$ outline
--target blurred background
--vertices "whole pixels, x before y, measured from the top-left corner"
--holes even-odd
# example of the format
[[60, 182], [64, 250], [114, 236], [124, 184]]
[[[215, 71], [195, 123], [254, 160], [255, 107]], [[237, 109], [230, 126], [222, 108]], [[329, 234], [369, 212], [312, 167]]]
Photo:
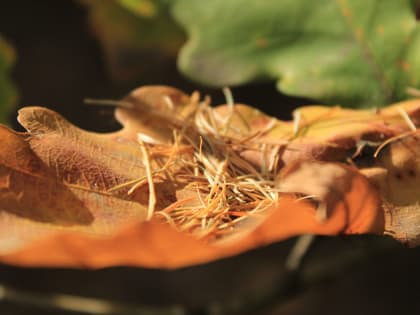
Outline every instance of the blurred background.
[[[2, 3], [0, 9], [0, 33], [14, 50], [15, 62], [11, 67], [11, 80], [17, 90], [17, 108], [32, 105], [44, 106], [56, 110], [78, 126], [89, 130], [106, 131], [118, 129], [119, 125], [113, 120], [112, 109], [100, 109], [83, 104], [84, 98], [120, 99], [133, 89], [142, 85], [170, 85], [181, 89], [189, 93], [197, 89], [212, 96], [215, 104], [224, 103], [224, 98], [220, 89], [210, 89], [188, 80], [178, 72], [176, 65], [177, 52], [186, 37], [180, 29], [176, 29], [173, 34], [169, 34], [173, 42], [168, 45], [162, 45], [162, 33], [155, 39], [137, 44], [138, 38], [144, 34], [137, 34], [139, 26], [135, 14], [111, 1], [67, 1], [42, 0], [35, 2], [27, 0], [17, 0]], [[233, 90], [236, 101], [259, 106], [269, 113], [290, 119], [290, 109], [300, 104], [305, 104], [304, 100], [286, 97], [279, 94], [273, 83], [237, 87]], [[7, 115], [14, 128], [18, 128], [15, 109]], [[146, 33], [154, 26], [146, 24]], [[274, 106], [283, 103], [284, 107]]]
[[[6, 298], [0, 286], [0, 314], [62, 314], [67, 312], [42, 302], [46, 294], [60, 293], [117, 302], [120, 307], [102, 314], [235, 314], [236, 310], [243, 314], [420, 314], [420, 249], [407, 249], [388, 238], [365, 237], [344, 238], [318, 238], [310, 249], [301, 269], [294, 274], [284, 270], [284, 260], [294, 243], [294, 239], [214, 263], [175, 271], [162, 271], [131, 268], [111, 268], [99, 271], [19, 268], [4, 265], [0, 267], [0, 283], [18, 291]], [[9, 67], [9, 78], [16, 90], [11, 98], [16, 106], [9, 110], [5, 121], [16, 129], [21, 130], [15, 119], [17, 109], [23, 106], [38, 105], [54, 109], [75, 124], [87, 130], [104, 131], [116, 130], [120, 127], [113, 117], [112, 109], [88, 106], [83, 103], [84, 98], [119, 99], [140, 85], [160, 84], [171, 85], [190, 93], [197, 89], [211, 95], [215, 104], [225, 102], [220, 89], [203, 86], [186, 78], [177, 69], [176, 60], [177, 52], [187, 36], [181, 29], [170, 25], [163, 30], [170, 30], [165, 41], [156, 40], [151, 22], [140, 22], [133, 12], [109, 0], [97, 1], [14, 0], [1, 2], [0, 7], [0, 35], [7, 41], [9, 49], [13, 49], [14, 60]], [[277, 91], [274, 83], [250, 83], [232, 89], [235, 101], [249, 104], [281, 119], [290, 119], [292, 108], [313, 102], [308, 99], [285, 96]], [[129, 32], [139, 22], [151, 36], [141, 44], [132, 44], [138, 32]], [[100, 314], [97, 308], [92, 314]]]

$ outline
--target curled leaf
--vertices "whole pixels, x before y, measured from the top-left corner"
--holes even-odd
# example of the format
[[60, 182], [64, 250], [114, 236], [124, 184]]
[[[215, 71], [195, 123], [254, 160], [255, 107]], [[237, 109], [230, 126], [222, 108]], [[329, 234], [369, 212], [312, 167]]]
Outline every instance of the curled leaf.
[[[374, 167], [369, 169], [401, 170], [408, 174], [411, 166], [418, 168], [418, 161], [406, 148], [416, 147], [413, 143], [407, 146], [404, 141], [417, 141], [407, 122], [407, 114], [412, 124], [418, 125], [420, 104], [416, 101], [399, 104], [378, 112], [342, 110], [338, 108], [310, 107], [299, 109], [300, 117], [291, 122], [278, 121], [246, 105], [230, 104], [212, 108], [207, 98], [201, 99], [197, 93], [190, 96], [170, 87], [152, 86], [137, 89], [119, 103], [115, 114], [123, 126], [121, 131], [108, 134], [96, 134], [79, 129], [51, 110], [39, 107], [29, 107], [21, 110], [18, 119], [28, 133], [17, 133], [1, 126], [0, 176], [0, 260], [12, 264], [31, 266], [56, 266], [97, 268], [120, 265], [140, 266], [154, 268], [180, 268], [238, 254], [244, 251], [302, 234], [336, 235], [340, 234], [389, 233], [389, 216], [399, 217], [399, 205], [410, 206], [417, 200], [418, 185], [416, 179], [407, 180], [403, 189], [408, 203], [402, 204], [398, 194], [387, 199], [385, 190], [375, 183], [373, 176], [357, 168], [359, 160], [367, 159]], [[357, 146], [368, 143], [380, 152], [376, 160]], [[414, 234], [401, 219], [397, 225], [401, 232]], [[319, 213], [324, 205], [325, 215], [320, 218]]]
[[418, 246], [420, 242], [420, 139], [419, 132], [417, 131], [402, 136], [393, 140], [379, 152], [377, 160], [373, 167], [361, 170], [380, 190], [384, 200], [384, 204], [386, 223], [386, 233], [403, 242], [411, 246]]
[[342, 216], [337, 222], [344, 223], [342, 232], [347, 234], [368, 233], [382, 233], [384, 225], [384, 215], [379, 206], [380, 205], [379, 196], [372, 187], [370, 182], [356, 170], [340, 164], [317, 162], [313, 161], [311, 162], [303, 162], [291, 165], [282, 172], [279, 182], [279, 187], [282, 191], [300, 193], [320, 202], [318, 209], [318, 217], [320, 221], [327, 220], [331, 215]]

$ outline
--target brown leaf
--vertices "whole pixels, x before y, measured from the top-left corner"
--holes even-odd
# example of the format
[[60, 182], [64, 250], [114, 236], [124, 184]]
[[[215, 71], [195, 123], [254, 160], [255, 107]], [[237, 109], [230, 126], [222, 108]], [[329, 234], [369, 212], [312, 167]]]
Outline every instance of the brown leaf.
[[162, 86], [144, 86], [133, 91], [121, 101], [129, 105], [127, 106], [122, 106], [116, 109], [115, 115], [117, 119], [124, 127], [121, 131], [116, 133], [114, 136], [120, 139], [129, 139], [133, 141], [137, 141], [137, 135], [140, 133], [160, 143], [169, 143], [173, 138], [173, 130], [182, 128], [184, 119], [187, 117], [191, 106], [190, 97], [181, 91], [172, 87]]
[[318, 207], [317, 216], [320, 221], [328, 220], [332, 214], [336, 216], [341, 215], [340, 219], [336, 218], [334, 219], [343, 224], [341, 232], [347, 234], [382, 233], [384, 228], [384, 215], [380, 207], [380, 203], [379, 196], [369, 181], [356, 170], [345, 165], [334, 163], [329, 163], [313, 161], [306, 161], [292, 164], [285, 168], [280, 175], [278, 187], [285, 192], [289, 192], [300, 193], [320, 203]]
[[[300, 108], [294, 111], [295, 123], [295, 133], [287, 148], [283, 157], [286, 164], [298, 158], [306, 157], [312, 159], [331, 161], [345, 161], [360, 143], [365, 142], [380, 143], [405, 131], [409, 130], [409, 127], [401, 114], [401, 110], [405, 111], [410, 118], [418, 125], [420, 124], [420, 100], [413, 100], [399, 103], [389, 107], [378, 110], [355, 110], [336, 107], [311, 106]], [[284, 136], [278, 134], [274, 129], [272, 133], [267, 136], [271, 138]]]
[[110, 195], [106, 190], [110, 187], [128, 179], [144, 174], [142, 165], [138, 162], [141, 158], [140, 153], [126, 145], [108, 142], [103, 136], [88, 133], [75, 128], [55, 113], [49, 110], [40, 108], [27, 108], [20, 111], [19, 121], [30, 130], [30, 135], [16, 133], [4, 127], [0, 127], [0, 137], [2, 141], [2, 150], [0, 150], [0, 210], [1, 216], [0, 249], [1, 253], [17, 249], [32, 239], [65, 229], [81, 231], [96, 235], [107, 235], [124, 223], [145, 218], [146, 208], [141, 204], [120, 196]]
[[[314, 106], [308, 106], [299, 108], [294, 111], [294, 121], [281, 121], [267, 115], [254, 108], [241, 104], [235, 104], [235, 115], [230, 123], [231, 127], [228, 135], [234, 138], [239, 136], [244, 137], [259, 134], [258, 138], [254, 136], [249, 142], [267, 143], [268, 149], [265, 153], [260, 150], [248, 148], [241, 152], [241, 156], [259, 167], [261, 162], [269, 160], [270, 154], [277, 154], [281, 147], [281, 158], [279, 163], [286, 165], [295, 161], [311, 159], [326, 161], [344, 161], [352, 156], [359, 146], [365, 143], [379, 144], [388, 139], [411, 129], [401, 112], [405, 112], [414, 125], [420, 125], [420, 100], [415, 99], [409, 101], [401, 102], [388, 107], [376, 110], [363, 110], [345, 109], [340, 107]], [[230, 113], [226, 105], [218, 106], [215, 111], [223, 118]]]
[[[34, 242], [20, 251], [0, 257], [1, 260], [10, 264], [26, 266], [52, 266], [88, 268], [100, 268], [112, 266], [136, 266], [171, 269], [204, 263], [225, 257], [233, 256], [245, 251], [298, 235], [310, 233], [328, 235], [336, 235], [340, 233], [358, 233], [373, 232], [370, 225], [363, 221], [362, 211], [377, 213], [379, 208], [374, 198], [367, 198], [368, 205], [364, 209], [350, 207], [352, 215], [348, 215], [348, 205], [344, 202], [336, 207], [325, 222], [321, 222], [315, 218], [315, 209], [308, 203], [289, 198], [283, 198], [268, 213], [267, 217], [256, 227], [222, 242], [212, 244], [183, 233], [178, 232], [169, 226], [156, 221], [137, 223], [122, 229], [112, 237], [106, 238], [93, 238], [85, 234], [63, 233]], [[359, 193], [356, 182], [353, 195]], [[356, 219], [354, 223], [349, 220]], [[50, 253], [46, 257], [45, 252]]]
[[380, 190], [384, 201], [386, 225], [386, 233], [403, 242], [411, 246], [420, 246], [420, 137], [419, 130], [402, 136], [391, 142], [380, 151], [374, 167], [361, 170]]
[[[12, 264], [31, 266], [56, 266], [97, 268], [120, 265], [141, 266], [155, 268], [178, 268], [234, 255], [244, 251], [302, 234], [321, 234], [326, 235], [372, 233], [382, 234], [384, 230], [384, 215], [377, 189], [356, 168], [337, 163], [351, 157], [360, 141], [382, 142], [408, 130], [407, 118], [401, 115], [401, 108], [416, 125], [419, 121], [420, 105], [416, 100], [376, 112], [304, 107], [294, 122], [278, 121], [248, 106], [229, 104], [212, 109], [196, 93], [189, 97], [177, 89], [161, 86], [136, 89], [118, 105], [116, 116], [123, 125], [122, 131], [110, 134], [96, 134], [78, 129], [59, 115], [45, 108], [31, 107], [21, 110], [18, 119], [29, 133], [16, 133], [4, 127], [0, 128], [1, 149], [0, 156], [0, 260]], [[375, 169], [391, 169], [395, 159], [385, 155], [396, 142], [383, 149]], [[155, 215], [151, 221], [146, 222], [152, 187], [156, 193]], [[416, 182], [407, 181], [407, 197], [412, 205]], [[148, 159], [160, 166], [160, 171], [146, 167]], [[312, 200], [299, 200], [295, 193], [312, 196]], [[324, 204], [327, 215], [321, 219], [317, 215]], [[210, 221], [204, 211], [219, 211]], [[212, 220], [223, 215], [221, 225], [215, 226]], [[200, 225], [210, 226], [206, 235], [200, 232]], [[182, 157], [174, 167], [166, 163]], [[408, 156], [407, 161], [411, 161], [411, 155], [397, 153], [397, 157]], [[403, 160], [398, 165], [417, 165]], [[173, 217], [176, 209], [185, 215]], [[182, 140], [176, 141], [178, 135], [188, 135]], [[333, 160], [334, 164], [315, 160]], [[243, 176], [244, 182], [235, 181]], [[277, 172], [286, 165], [278, 177]]]

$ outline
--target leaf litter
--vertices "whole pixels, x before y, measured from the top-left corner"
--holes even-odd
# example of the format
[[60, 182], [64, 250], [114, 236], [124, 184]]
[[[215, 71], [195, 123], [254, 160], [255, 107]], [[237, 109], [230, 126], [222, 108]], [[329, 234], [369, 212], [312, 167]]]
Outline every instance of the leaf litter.
[[[227, 105], [215, 107], [211, 106], [209, 97], [201, 98], [197, 91], [188, 96], [173, 88], [152, 86], [139, 88], [122, 101], [100, 100], [101, 105], [117, 106], [116, 117], [124, 126], [120, 132], [98, 135], [77, 129], [57, 114], [43, 108], [27, 108], [20, 111], [19, 120], [30, 134], [14, 134], [9, 137], [29, 139], [26, 150], [57, 173], [50, 178], [72, 189], [81, 189], [90, 194], [78, 196], [88, 210], [94, 206], [93, 221], [105, 222], [100, 229], [92, 229], [91, 234], [103, 235], [104, 231], [111, 238], [96, 240], [81, 233], [90, 229], [89, 225], [78, 231], [71, 228], [68, 241], [64, 242], [66, 227], [56, 227], [54, 221], [47, 223], [23, 222], [8, 209], [24, 201], [26, 207], [30, 198], [26, 190], [19, 192], [27, 199], [0, 199], [0, 209], [6, 209], [4, 226], [14, 226], [13, 233], [4, 232], [10, 236], [17, 231], [16, 238], [22, 238], [24, 246], [16, 247], [16, 254], [0, 254], [0, 259], [11, 263], [35, 265], [56, 265], [101, 267], [122, 264], [160, 268], [174, 268], [208, 261], [236, 254], [245, 250], [294, 236], [307, 235], [305, 245], [311, 234], [329, 235], [371, 233], [390, 235], [413, 246], [419, 239], [413, 214], [418, 211], [418, 188], [416, 176], [404, 176], [400, 186], [391, 175], [398, 171], [416, 175], [420, 164], [416, 153], [407, 149], [407, 142], [417, 149], [416, 140], [420, 118], [420, 104], [418, 100], [407, 101], [378, 110], [350, 110], [337, 107], [307, 106], [295, 111], [294, 120], [289, 122], [279, 121], [245, 105], [235, 104], [229, 89], [224, 89]], [[124, 222], [122, 209], [115, 209], [121, 220], [118, 228], [111, 228], [110, 212], [101, 213], [100, 204], [108, 205], [111, 196], [122, 205], [129, 204], [139, 216], [127, 208], [130, 219]], [[9, 191], [16, 179], [10, 176], [10, 166], [1, 175], [0, 197]], [[20, 226], [35, 226], [33, 234], [39, 233], [45, 237], [35, 243], [36, 236], [26, 238]], [[41, 215], [55, 215], [46, 200], [36, 200]], [[166, 251], [154, 254], [146, 249], [154, 244], [167, 247], [166, 241], [172, 244]], [[83, 146], [72, 153], [69, 160], [67, 150], [76, 143]], [[0, 164], [15, 163], [12, 157], [3, 151], [5, 159]], [[40, 248], [50, 251], [48, 259], [38, 254]], [[410, 199], [404, 205], [396, 196], [400, 194]], [[123, 248], [109, 247], [122, 241], [126, 244]], [[48, 198], [55, 212], [61, 207]], [[77, 257], [67, 254], [81, 251], [85, 254]], [[12, 166], [13, 172], [19, 172], [20, 166]], [[27, 163], [27, 156], [22, 156], [22, 163]], [[73, 250], [62, 248], [63, 242]], [[17, 140], [19, 148], [25, 140]]]
[[[299, 142], [310, 134], [312, 129], [330, 128], [343, 123], [373, 125], [382, 123], [388, 133], [385, 137], [379, 127], [376, 132], [386, 140], [378, 143], [374, 158], [383, 147], [395, 140], [412, 133], [417, 128], [403, 105], [395, 106], [393, 116], [388, 108], [381, 118], [380, 110], [368, 111], [350, 111], [355, 115], [346, 118], [341, 114], [342, 108], [332, 108], [325, 114], [305, 122], [305, 113], [310, 112], [312, 108], [297, 109], [294, 113], [294, 119], [288, 126], [287, 135], [273, 141], [276, 133], [270, 134], [281, 123], [275, 119], [267, 119], [264, 127], [255, 130], [250, 127], [247, 118], [243, 117], [241, 108], [234, 104], [233, 97], [229, 89], [225, 88], [226, 105], [220, 114], [220, 107], [212, 107], [207, 96], [202, 101], [196, 91], [190, 99], [190, 113], [185, 117], [181, 128], [174, 129], [172, 140], [166, 149], [166, 162], [145, 163], [147, 175], [131, 186], [129, 192], [133, 191], [141, 184], [147, 182], [149, 186], [149, 203], [148, 220], [154, 215], [162, 218], [178, 230], [191, 233], [197, 237], [212, 240], [233, 232], [236, 226], [251, 216], [261, 214], [274, 205], [282, 194], [293, 193], [300, 199], [313, 199], [317, 206], [317, 217], [321, 222], [327, 218], [327, 205], [328, 195], [334, 194], [341, 197], [345, 195], [345, 186], [348, 179], [346, 171], [342, 166], [335, 164], [318, 165], [313, 163], [299, 165], [299, 172], [290, 172], [291, 167], [287, 168], [288, 178], [278, 176], [283, 165], [281, 151], [294, 150], [292, 142]], [[167, 181], [188, 182], [182, 189], [189, 192], [187, 197], [172, 204], [161, 210], [155, 211], [153, 204], [156, 198], [153, 183], [153, 177], [159, 177]], [[145, 156], [153, 155], [153, 151], [159, 147], [160, 140], [138, 133], [138, 141]], [[242, 155], [244, 151], [261, 152], [259, 163], [254, 163]], [[163, 96], [169, 111], [174, 110], [175, 106], [168, 95]], [[356, 151], [352, 156], [336, 161], [354, 164], [352, 159], [361, 153]], [[317, 143], [326, 146], [341, 147], [337, 144], [322, 140]], [[186, 147], [184, 154], [178, 155], [180, 146]], [[180, 126], [176, 117], [171, 125]], [[414, 113], [418, 116], [418, 105], [414, 109]], [[357, 138], [357, 129], [356, 136], [350, 133], [349, 138]], [[371, 137], [371, 131], [367, 129], [366, 134]], [[413, 106], [407, 106], [408, 110], [413, 111]], [[405, 129], [410, 130], [398, 134]]]
[[[245, 121], [235, 109], [233, 99], [229, 89], [225, 89], [228, 113], [224, 118], [211, 106], [209, 97], [200, 101], [197, 93], [192, 97], [193, 109], [183, 122], [182, 128], [173, 130], [173, 138], [171, 143], [165, 146], [157, 145], [160, 141], [143, 134], [138, 133], [138, 142], [144, 157], [146, 176], [134, 181], [124, 183], [110, 189], [109, 192], [128, 187], [131, 194], [139, 185], [147, 183], [149, 187], [149, 201], [148, 220], [155, 216], [160, 217], [181, 231], [189, 232], [200, 238], [210, 239], [225, 235], [235, 229], [235, 226], [251, 215], [263, 213], [278, 200], [279, 189], [276, 188], [276, 177], [278, 173], [278, 155], [268, 155], [267, 144], [258, 141], [262, 133], [241, 132], [231, 125], [233, 117]], [[166, 181], [173, 181], [176, 186], [182, 185], [189, 196], [174, 203], [161, 210], [155, 210], [156, 195], [153, 180], [158, 177]], [[243, 147], [266, 153], [263, 160], [267, 162], [258, 169], [238, 154]], [[168, 96], [164, 96], [170, 110], [173, 106]], [[234, 132], [235, 137], [229, 135]]]

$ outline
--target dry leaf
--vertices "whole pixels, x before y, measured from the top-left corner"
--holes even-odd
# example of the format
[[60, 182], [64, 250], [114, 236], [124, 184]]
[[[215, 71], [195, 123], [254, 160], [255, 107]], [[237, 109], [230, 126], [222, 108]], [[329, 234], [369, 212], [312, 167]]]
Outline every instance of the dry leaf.
[[403, 135], [393, 140], [379, 152], [378, 157], [374, 166], [370, 168], [362, 169], [362, 172], [379, 188], [384, 202], [385, 218], [386, 222], [385, 227], [386, 233], [401, 241], [411, 246], [416, 246], [420, 245], [420, 135], [417, 129], [417, 131]]
[[[107, 235], [124, 223], [144, 218], [146, 214], [146, 207], [123, 196], [110, 195], [106, 192], [106, 188], [127, 179], [129, 172], [141, 174], [144, 170], [135, 159], [136, 153], [122, 150], [111, 156], [111, 152], [101, 145], [101, 138], [80, 131], [73, 127], [66, 128], [59, 116], [46, 109], [24, 109], [25, 114], [37, 115], [41, 119], [45, 119], [46, 125], [29, 126], [33, 133], [29, 136], [25, 134], [17, 134], [4, 127], [0, 128], [2, 147], [0, 151], [0, 242], [1, 254], [24, 247], [30, 241], [57, 230], [73, 230], [98, 235]], [[119, 166], [121, 173], [114, 172]], [[115, 145], [123, 150], [122, 145]], [[121, 154], [120, 158], [115, 154]]]
[[[85, 234], [75, 233], [61, 233], [33, 242], [23, 249], [11, 254], [0, 256], [1, 261], [11, 264], [25, 266], [55, 266], [79, 268], [100, 268], [112, 266], [139, 266], [151, 268], [162, 268], [169, 269], [204, 263], [225, 257], [229, 257], [254, 248], [262, 246], [294, 236], [306, 233], [312, 233], [326, 235], [336, 235], [343, 232], [354, 233], [377, 232], [370, 230], [371, 226], [360, 221], [359, 213], [364, 209], [353, 209], [358, 223], [348, 222], [348, 210], [343, 203], [334, 210], [326, 221], [321, 223], [315, 216], [316, 209], [308, 203], [289, 198], [281, 200], [268, 211], [267, 216], [260, 225], [233, 238], [220, 243], [209, 243], [186, 234], [178, 232], [169, 226], [160, 222], [140, 222], [126, 227], [108, 238], [95, 238]], [[378, 204], [370, 203], [368, 211], [374, 213], [379, 209]], [[374, 202], [373, 198], [368, 202]], [[45, 252], [50, 253], [46, 257]]]
[[280, 175], [278, 187], [283, 191], [288, 192], [300, 193], [318, 202], [317, 217], [321, 222], [327, 220], [333, 215], [341, 214], [342, 218], [337, 222], [345, 222], [342, 232], [346, 234], [379, 233], [383, 233], [384, 221], [384, 215], [380, 207], [379, 196], [372, 187], [371, 183], [355, 169], [349, 167], [338, 163], [329, 163], [313, 161], [307, 161], [293, 164], [285, 168]]
[[[419, 124], [420, 102], [415, 100], [375, 112], [306, 107], [299, 110], [294, 122], [279, 121], [245, 105], [228, 104], [214, 109], [195, 92], [191, 97], [172, 87], [141, 87], [119, 103], [115, 116], [124, 126], [121, 131], [110, 134], [97, 134], [80, 130], [52, 111], [38, 107], [22, 108], [18, 119], [29, 133], [16, 133], [4, 127], [0, 128], [2, 145], [0, 152], [0, 260], [12, 264], [31, 266], [56, 266], [96, 268], [120, 265], [141, 266], [155, 268], [175, 268], [211, 261], [294, 236], [309, 233], [326, 235], [372, 233], [382, 234], [385, 228], [384, 213], [378, 191], [357, 168], [344, 165], [358, 151], [360, 142], [378, 147], [384, 141], [408, 131], [407, 114], [412, 124]], [[384, 149], [375, 169], [391, 169], [384, 154], [395, 142]], [[417, 192], [413, 182], [407, 182], [407, 196]], [[317, 215], [320, 206], [325, 205], [326, 215], [321, 221]], [[300, 200], [301, 194], [313, 200]]]

